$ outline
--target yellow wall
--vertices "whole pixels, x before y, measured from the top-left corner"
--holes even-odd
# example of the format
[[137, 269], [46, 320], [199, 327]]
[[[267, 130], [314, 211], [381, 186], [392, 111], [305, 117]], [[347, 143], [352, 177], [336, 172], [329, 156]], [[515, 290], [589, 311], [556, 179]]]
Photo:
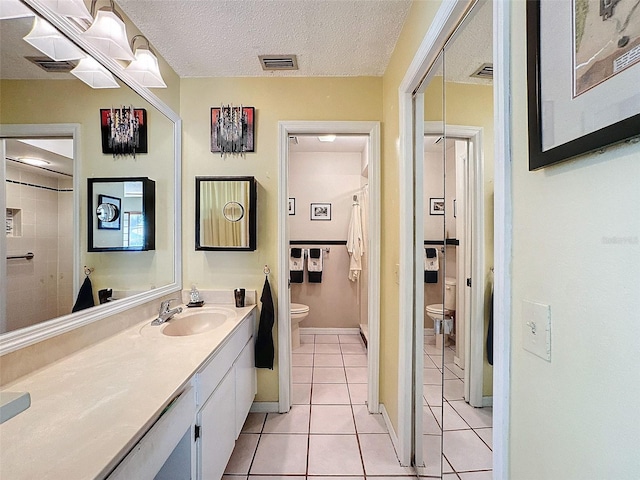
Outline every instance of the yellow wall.
[[[640, 286], [640, 144], [625, 144], [529, 173], [527, 141], [525, 2], [512, 2], [513, 16], [511, 24], [513, 189], [512, 318], [511, 331], [511, 386], [509, 397], [511, 420], [509, 446], [511, 451], [509, 479], [533, 479], [560, 480], [571, 479], [637, 479], [639, 474], [638, 435], [640, 431], [638, 365]], [[523, 299], [551, 306], [551, 363], [537, 357], [522, 348], [523, 318], [521, 313]]]
[[396, 279], [397, 266], [399, 262], [399, 235], [400, 221], [399, 192], [404, 186], [399, 184], [399, 106], [398, 88], [441, 3], [440, 1], [414, 1], [384, 76], [382, 93], [384, 121], [382, 128], [382, 148], [383, 156], [381, 176], [382, 189], [381, 248], [381, 315], [380, 336], [381, 340], [380, 357], [380, 400], [385, 406], [394, 428], [398, 430], [398, 390], [399, 320], [398, 316], [399, 302], [399, 289]]
[[[186, 289], [194, 284], [203, 289], [243, 287], [261, 292], [264, 283], [263, 266], [268, 263], [272, 272], [269, 279], [276, 303], [278, 275], [277, 265], [278, 251], [278, 122], [298, 120], [327, 120], [380, 121], [382, 117], [381, 93], [382, 79], [373, 77], [335, 78], [232, 78], [182, 79], [180, 100], [183, 125], [183, 282]], [[218, 175], [255, 176], [258, 183], [258, 242], [256, 252], [215, 252], [195, 251], [195, 176]], [[210, 108], [222, 104], [254, 106], [256, 110], [256, 152], [242, 156], [221, 156], [210, 151]], [[277, 361], [273, 371], [259, 370], [257, 401], [278, 401]], [[277, 340], [277, 325], [272, 336]]]

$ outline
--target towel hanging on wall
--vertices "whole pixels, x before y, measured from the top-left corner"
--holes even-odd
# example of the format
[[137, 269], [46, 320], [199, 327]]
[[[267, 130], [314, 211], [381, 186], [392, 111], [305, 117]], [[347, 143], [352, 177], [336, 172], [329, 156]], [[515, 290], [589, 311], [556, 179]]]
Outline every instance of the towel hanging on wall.
[[88, 275], [87, 275], [80, 289], [75, 303], [72, 309], [72, 312], [77, 312], [77, 311], [92, 307], [95, 305], [93, 296], [92, 285]]
[[309, 252], [307, 268], [308, 272], [308, 279], [309, 283], [321, 283], [322, 279], [323, 263], [323, 259], [322, 250], [319, 248], [310, 248]]
[[[362, 270], [362, 257], [364, 250], [364, 242], [362, 228], [361, 210], [359, 204], [355, 201], [354, 201], [351, 214], [351, 218], [348, 231], [346, 247], [350, 257], [349, 271], [348, 278], [353, 282], [358, 281]], [[355, 195], [354, 200], [357, 198]]]
[[256, 368], [266, 368], [273, 369], [274, 357], [274, 345], [272, 331], [275, 316], [273, 300], [269, 283], [266, 277], [261, 297], [262, 307], [255, 347], [255, 364]]
[[438, 283], [438, 274], [439, 266], [438, 253], [436, 248], [425, 248], [424, 269], [424, 283]]
[[302, 283], [303, 281], [304, 259], [302, 254], [303, 250], [300, 248], [291, 248], [290, 251], [289, 265], [290, 275], [290, 279], [291, 283]]

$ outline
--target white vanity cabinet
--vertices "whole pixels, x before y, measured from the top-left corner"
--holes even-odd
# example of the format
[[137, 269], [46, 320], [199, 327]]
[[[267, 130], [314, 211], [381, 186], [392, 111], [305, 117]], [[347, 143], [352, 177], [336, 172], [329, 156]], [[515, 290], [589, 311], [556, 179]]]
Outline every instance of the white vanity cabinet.
[[196, 375], [198, 412], [196, 416], [196, 464], [197, 478], [201, 480], [219, 480], [223, 474], [256, 393], [256, 376], [254, 358], [255, 309], [247, 317], [214, 355]]

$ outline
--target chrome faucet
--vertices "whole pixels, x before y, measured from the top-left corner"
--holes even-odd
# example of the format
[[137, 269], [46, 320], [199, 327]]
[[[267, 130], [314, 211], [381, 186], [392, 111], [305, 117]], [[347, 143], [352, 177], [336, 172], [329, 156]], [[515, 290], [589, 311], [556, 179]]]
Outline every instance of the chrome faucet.
[[161, 302], [161, 304], [158, 315], [156, 319], [152, 321], [151, 325], [159, 325], [164, 323], [171, 319], [175, 315], [182, 312], [182, 307], [179, 307], [172, 309], [169, 308], [171, 302], [180, 299], [170, 299]]

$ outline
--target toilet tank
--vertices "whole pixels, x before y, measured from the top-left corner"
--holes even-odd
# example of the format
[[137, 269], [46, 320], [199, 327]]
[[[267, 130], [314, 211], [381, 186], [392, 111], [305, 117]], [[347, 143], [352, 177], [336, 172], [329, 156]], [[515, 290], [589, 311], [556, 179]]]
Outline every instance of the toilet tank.
[[456, 279], [452, 277], [445, 277], [444, 309], [445, 308], [449, 310], [456, 310]]

